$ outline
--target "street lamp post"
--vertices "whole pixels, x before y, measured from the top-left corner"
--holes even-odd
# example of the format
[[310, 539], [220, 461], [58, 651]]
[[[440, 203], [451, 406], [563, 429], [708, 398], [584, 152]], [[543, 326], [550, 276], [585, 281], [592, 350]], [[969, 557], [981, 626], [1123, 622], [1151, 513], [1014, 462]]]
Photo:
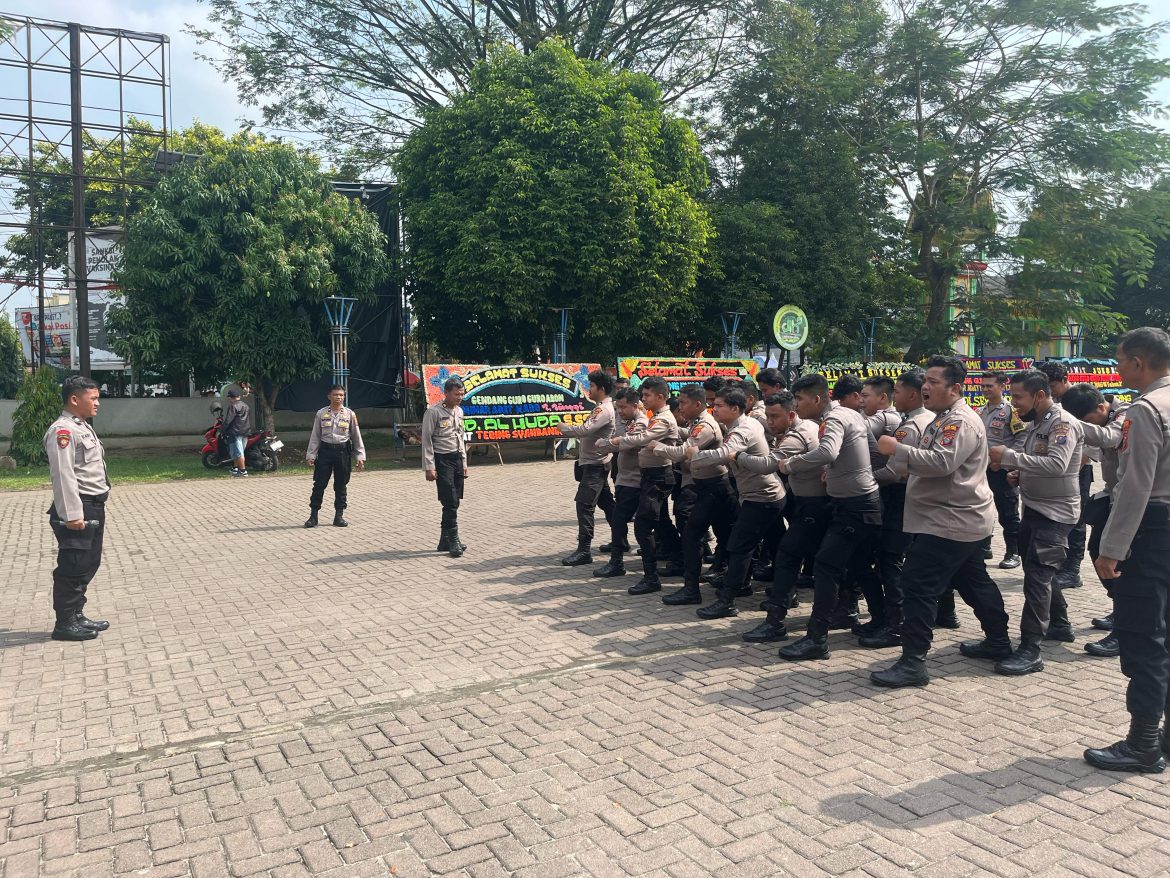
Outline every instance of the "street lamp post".
[[734, 358], [739, 326], [744, 315], [742, 312], [724, 312], [721, 316], [724, 335], [724, 343], [722, 355], [725, 358]]
[[331, 329], [332, 353], [332, 371], [334, 383], [344, 387], [348, 401], [348, 348], [349, 324], [356, 298], [331, 296], [324, 301], [324, 306]]
[[1068, 336], [1070, 343], [1070, 350], [1069, 354], [1070, 358], [1076, 358], [1082, 355], [1083, 334], [1084, 326], [1079, 322], [1069, 320], [1067, 323]]
[[863, 340], [863, 362], [866, 363], [873, 361], [876, 344], [876, 329], [877, 317], [865, 318], [859, 321]]

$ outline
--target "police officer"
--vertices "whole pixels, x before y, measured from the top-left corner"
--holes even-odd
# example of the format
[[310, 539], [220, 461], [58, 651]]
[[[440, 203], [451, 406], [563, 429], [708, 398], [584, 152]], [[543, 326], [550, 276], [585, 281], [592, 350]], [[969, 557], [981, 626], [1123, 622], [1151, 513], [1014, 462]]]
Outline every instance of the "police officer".
[[1043, 640], [1075, 641], [1064, 597], [1054, 579], [1068, 551], [1068, 535], [1081, 517], [1081, 498], [1078, 477], [1084, 444], [1082, 424], [1052, 400], [1046, 375], [1033, 369], [1012, 377], [1012, 403], [1023, 421], [1034, 423], [1026, 436], [1022, 452], [1001, 445], [988, 451], [991, 467], [1009, 469], [1009, 478], [1019, 482], [1024, 507], [1019, 538], [1023, 559], [1025, 604], [1021, 620], [1021, 641], [1016, 653], [996, 664], [997, 673], [1014, 676], [1042, 671], [1041, 644]]
[[[1003, 445], [1017, 450], [1022, 447], [1026, 425], [1021, 421], [1012, 405], [1003, 397], [1010, 384], [1010, 377], [1003, 371], [989, 371], [982, 376], [982, 386], [987, 402], [978, 412], [986, 428], [989, 449]], [[987, 473], [1005, 543], [1005, 556], [998, 566], [1002, 569], [1016, 569], [1022, 563], [1019, 554], [1019, 536], [1020, 520], [1018, 487], [1009, 483], [1006, 469], [989, 469]], [[993, 558], [989, 545], [984, 555], [988, 559]]]
[[[803, 558], [815, 556], [831, 519], [830, 501], [820, 471], [813, 471], [789, 474], [787, 486], [789, 501], [795, 507], [790, 519], [791, 525], [782, 536], [776, 550], [772, 578], [763, 607], [767, 614], [765, 620], [741, 636], [745, 642], [764, 643], [787, 640], [786, 616], [793, 603], [798, 576]], [[801, 410], [814, 417], [819, 416], [822, 407], [815, 396], [810, 400], [802, 394], [800, 401], [790, 391], [781, 391], [768, 398], [765, 405], [773, 441], [768, 458], [739, 452], [734, 460], [740, 469], [749, 472], [778, 472], [780, 460], [814, 451], [819, 441], [819, 426], [815, 419], [801, 417]]]
[[617, 470], [615, 481], [615, 505], [610, 519], [611, 539], [609, 544], [610, 560], [593, 571], [594, 577], [607, 578], [625, 576], [624, 553], [629, 547], [628, 536], [629, 524], [636, 517], [641, 495], [641, 470], [639, 463], [641, 448], [635, 443], [622, 442], [627, 437], [636, 437], [645, 432], [648, 422], [638, 391], [628, 387], [614, 396], [617, 421], [613, 436], [609, 439], [597, 439], [597, 448], [616, 452]]
[[[860, 380], [846, 375], [835, 384], [834, 391], [841, 387], [841, 404], [830, 408], [828, 386], [823, 375], [804, 375], [792, 385], [797, 397], [814, 397], [823, 402], [817, 447], [811, 451], [781, 460], [777, 466], [783, 474], [826, 474], [826, 489], [832, 501], [832, 520], [818, 550], [814, 566], [814, 601], [805, 636], [778, 651], [781, 657], [792, 661], [829, 658], [827, 634], [834, 622], [834, 610], [845, 581], [845, 574], [854, 554], [869, 555], [879, 537], [882, 522], [880, 497], [871, 466], [870, 449], [871, 435], [865, 418], [859, 411], [846, 405], [845, 397], [860, 406]], [[853, 378], [843, 386], [846, 378]]]
[[447, 551], [451, 557], [461, 557], [467, 548], [459, 539], [457, 513], [464, 491], [464, 485], [468, 474], [463, 412], [461, 404], [466, 389], [461, 379], [452, 376], [444, 383], [444, 398], [428, 407], [424, 415], [422, 425], [422, 466], [427, 480], [436, 482], [438, 497], [442, 507], [441, 537], [436, 551]]
[[101, 565], [106, 515], [105, 508], [110, 488], [105, 466], [103, 445], [87, 421], [95, 416], [100, 404], [98, 387], [91, 379], [72, 375], [62, 385], [64, 409], [58, 419], [51, 424], [43, 438], [43, 444], [48, 458], [53, 492], [53, 503], [49, 510], [50, 524], [58, 544], [57, 566], [53, 572], [53, 599], [56, 621], [51, 637], [55, 640], [74, 641], [92, 640], [109, 627], [109, 622], [89, 619], [84, 614], [87, 588]]
[[891, 668], [870, 673], [873, 684], [890, 688], [926, 685], [930, 680], [924, 660], [930, 648], [938, 598], [951, 584], [973, 609], [985, 632], [984, 642], [962, 645], [960, 651], [970, 657], [1000, 658], [1011, 654], [1007, 616], [1000, 592], [987, 574], [982, 545], [994, 530], [994, 502], [985, 476], [988, 452], [982, 420], [962, 398], [966, 369], [960, 358], [937, 355], [928, 360], [923, 388], [923, 403], [935, 416], [915, 445], [888, 436], [878, 440], [881, 452], [890, 455], [893, 471], [908, 478], [903, 528], [914, 536], [902, 573], [904, 612], [901, 634], [902, 656]]
[[324, 492], [331, 478], [333, 479], [335, 516], [333, 522], [334, 527], [347, 527], [348, 523], [342, 515], [347, 506], [347, 486], [350, 480], [352, 460], [356, 458], [356, 466], [359, 472], [364, 469], [366, 454], [356, 413], [344, 405], [345, 391], [341, 385], [335, 384], [328, 389], [329, 405], [319, 410], [315, 417], [306, 453], [306, 462], [313, 467], [313, 487], [310, 500], [310, 515], [303, 527], [312, 528], [318, 526], [318, 514], [323, 502]]
[[598, 439], [608, 439], [613, 435], [615, 422], [614, 408], [610, 395], [614, 387], [614, 378], [603, 370], [596, 370], [588, 375], [588, 394], [595, 406], [581, 425], [560, 424], [560, 431], [564, 436], [578, 439], [578, 457], [574, 467], [578, 486], [575, 498], [575, 505], [578, 523], [578, 538], [577, 549], [562, 560], [563, 566], [578, 566], [592, 563], [591, 547], [595, 531], [595, 509], [600, 505], [608, 524], [614, 505], [614, 498], [607, 482], [612, 454], [597, 447]]
[[[1083, 518], [1083, 511], [1087, 507], [1093, 480], [1093, 462], [1101, 460], [1099, 450], [1086, 445], [1084, 449], [1078, 472], [1078, 478], [1082, 515], [1071, 531], [1068, 540], [1069, 547], [1063, 563], [1054, 580], [1055, 586], [1061, 589], [1082, 587], [1080, 569], [1084, 558], [1087, 542], [1087, 525]], [[1057, 405], [1061, 405], [1064, 396], [1072, 387], [1067, 366], [1056, 361], [1045, 361], [1037, 364], [1035, 368], [1045, 374], [1049, 381], [1050, 396]]]
[[728, 467], [721, 463], [695, 462], [686, 458], [688, 446], [700, 451], [718, 448], [723, 442], [723, 434], [714, 416], [706, 410], [704, 389], [699, 385], [689, 384], [682, 387], [679, 394], [679, 414], [690, 423], [684, 444], [671, 446], [656, 441], [651, 447], [652, 451], [673, 462], [681, 462], [685, 478], [689, 479], [694, 491], [694, 503], [686, 518], [681, 537], [684, 585], [682, 589], [662, 598], [663, 603], [669, 605], [701, 604], [700, 579], [704, 538], [712, 526], [720, 543], [726, 543], [734, 516], [734, 499], [728, 477]]
[[[1104, 748], [1085, 750], [1084, 759], [1097, 768], [1136, 772], [1161, 772], [1170, 753], [1170, 338], [1164, 330], [1144, 327], [1124, 333], [1117, 348], [1118, 371], [1125, 385], [1143, 390], [1127, 413], [1119, 449], [1119, 472], [1113, 508], [1103, 533], [1095, 567], [1102, 581], [1111, 582], [1114, 601], [1114, 629], [1120, 642], [1121, 670], [1129, 680], [1126, 699], [1131, 725], [1126, 739]], [[1159, 717], [1165, 716], [1166, 727], [1159, 738]]]
[[785, 492], [776, 473], [755, 473], [739, 468], [733, 459], [741, 452], [757, 456], [768, 456], [768, 443], [763, 426], [747, 413], [748, 403], [743, 391], [733, 387], [725, 387], [716, 394], [713, 416], [728, 430], [725, 441], [719, 446], [700, 451], [693, 445], [686, 446], [686, 454], [693, 466], [729, 464], [736, 481], [739, 507], [728, 543], [728, 564], [715, 601], [697, 611], [699, 618], [708, 620], [738, 615], [734, 599], [741, 594], [750, 594], [749, 572], [753, 555], [761, 539], [776, 523], [784, 506]]

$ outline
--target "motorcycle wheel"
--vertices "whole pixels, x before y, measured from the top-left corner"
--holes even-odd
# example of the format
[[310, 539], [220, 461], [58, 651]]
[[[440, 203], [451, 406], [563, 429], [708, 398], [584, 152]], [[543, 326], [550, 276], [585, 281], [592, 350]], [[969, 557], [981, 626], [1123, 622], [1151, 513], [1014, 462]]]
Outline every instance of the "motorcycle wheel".
[[202, 463], [205, 468], [212, 469], [218, 468], [217, 456], [214, 452], [210, 451], [202, 454]]
[[267, 450], [262, 453], [262, 458], [264, 463], [263, 470], [267, 472], [272, 472], [277, 470], [279, 463], [277, 454], [271, 450]]

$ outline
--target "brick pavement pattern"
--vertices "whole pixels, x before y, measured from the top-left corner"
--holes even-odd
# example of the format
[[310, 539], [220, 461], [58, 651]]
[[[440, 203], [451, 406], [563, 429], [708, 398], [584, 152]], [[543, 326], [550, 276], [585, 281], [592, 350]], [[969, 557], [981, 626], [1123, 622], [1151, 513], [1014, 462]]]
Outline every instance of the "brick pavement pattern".
[[[600, 581], [557, 562], [574, 544], [571, 465], [562, 462], [473, 467], [461, 519], [469, 554], [458, 560], [434, 553], [440, 508], [419, 472], [364, 473], [353, 478], [349, 529], [302, 530], [310, 485], [305, 479], [280, 476], [114, 488], [105, 566], [91, 589], [91, 612], [113, 626], [93, 643], [64, 644], [48, 640], [53, 540], [46, 522], [47, 492], [0, 494], [0, 878], [67, 875], [230, 876], [673, 876], [1143, 876], [1170, 875], [1170, 775], [1130, 777], [1098, 773], [1080, 761], [1082, 747], [1116, 741], [1125, 720], [1118, 663], [1082, 653], [1089, 618], [1107, 607], [1086, 563], [1086, 587], [1069, 594], [1079, 643], [1047, 647], [1045, 673], [1012, 680], [957, 655], [957, 641], [979, 634], [970, 612], [960, 606], [963, 631], [938, 631], [929, 688], [889, 692], [870, 687], [866, 674], [895, 656], [861, 650], [845, 631], [831, 634], [831, 661], [793, 666], [737, 638], [760, 614], [705, 624], [687, 609], [625, 594], [634, 578]], [[1021, 602], [1019, 574], [996, 571], [1016, 625]]]

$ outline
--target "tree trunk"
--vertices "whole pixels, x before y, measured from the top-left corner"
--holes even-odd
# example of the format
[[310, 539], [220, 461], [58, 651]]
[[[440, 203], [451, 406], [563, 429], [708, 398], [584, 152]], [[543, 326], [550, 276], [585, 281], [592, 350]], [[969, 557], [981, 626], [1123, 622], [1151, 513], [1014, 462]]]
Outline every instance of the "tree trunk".
[[924, 331], [912, 341], [904, 357], [905, 362], [919, 364], [926, 355], [938, 352], [926, 350], [928, 346], [936, 344], [941, 335], [948, 308], [952, 273], [934, 254], [933, 247], [934, 233], [923, 233], [918, 256], [919, 275], [926, 281], [929, 295]]
[[263, 382], [258, 381], [253, 384], [255, 397], [261, 414], [261, 422], [258, 426], [259, 429], [275, 434], [276, 430], [275, 423], [275, 405], [276, 399], [283, 385], [267, 385]]

